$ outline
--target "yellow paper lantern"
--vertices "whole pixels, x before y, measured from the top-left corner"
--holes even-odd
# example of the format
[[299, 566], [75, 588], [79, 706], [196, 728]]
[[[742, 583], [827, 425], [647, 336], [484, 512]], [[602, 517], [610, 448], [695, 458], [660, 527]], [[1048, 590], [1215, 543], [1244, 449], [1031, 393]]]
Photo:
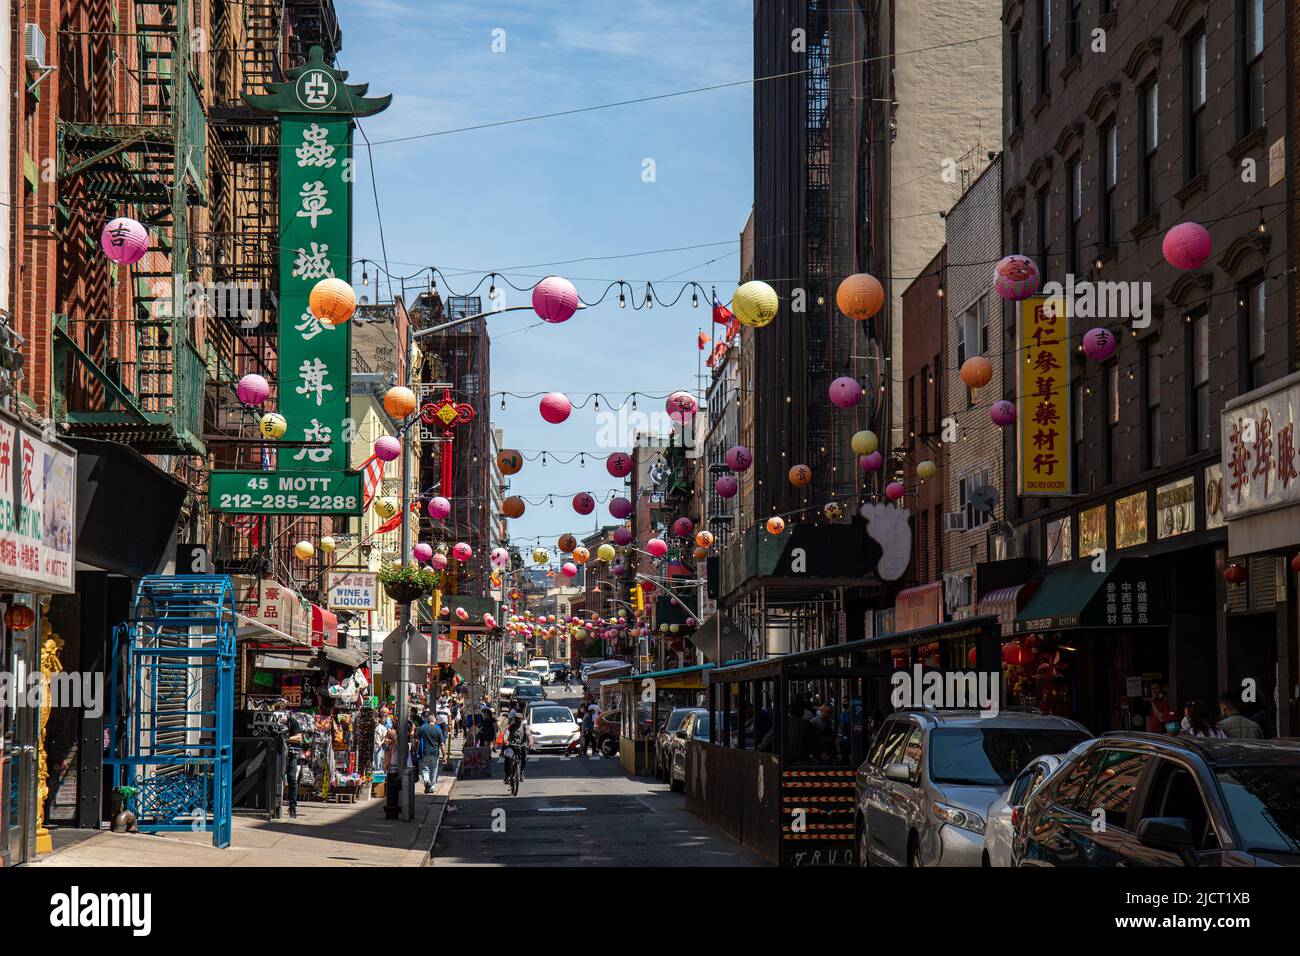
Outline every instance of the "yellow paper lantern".
[[315, 549], [310, 541], [303, 540], [296, 543], [294, 550], [295, 555], [301, 560], [306, 561], [311, 559], [315, 553]]
[[614, 560], [617, 553], [615, 548], [607, 543], [603, 543], [597, 550], [597, 556], [600, 560], [608, 563]]
[[917, 464], [917, 473], [918, 477], [924, 480], [932, 479], [937, 473], [937, 467], [934, 461], [928, 460], [924, 460]]
[[878, 447], [878, 439], [875, 433], [869, 430], [865, 430], [855, 433], [852, 437], [851, 442], [851, 446], [854, 453], [860, 455], [869, 455], [876, 451]]
[[320, 547], [323, 553], [334, 553], [337, 549], [337, 541], [331, 536], [327, 535], [320, 538]]
[[770, 517], [765, 525], [768, 532], [773, 535], [779, 535], [785, 530], [785, 523], [783, 519], [777, 516]]
[[258, 427], [261, 434], [267, 439], [277, 439], [283, 437], [287, 429], [287, 421], [281, 414], [270, 412], [263, 415], [259, 421]]
[[836, 301], [841, 313], [857, 321], [862, 321], [870, 318], [877, 314], [883, 306], [885, 297], [883, 286], [875, 277], [864, 273], [849, 275], [840, 284], [836, 293]]
[[328, 277], [316, 282], [309, 295], [309, 307], [313, 315], [323, 324], [335, 326], [345, 323], [353, 316], [357, 303], [356, 294], [349, 283], [337, 277]]
[[392, 497], [381, 497], [375, 499], [372, 506], [376, 514], [382, 519], [386, 521], [396, 515], [400, 507], [398, 501]]
[[390, 416], [396, 419], [404, 419], [416, 410], [417, 404], [416, 396], [412, 390], [403, 386], [397, 386], [387, 390], [383, 397], [383, 404], [386, 411]]
[[534, 562], [540, 565], [545, 564], [549, 561], [549, 553], [544, 549], [538, 548], [533, 551], [533, 558]]
[[578, 547], [573, 550], [572, 555], [574, 561], [579, 564], [586, 564], [590, 557], [590, 551], [584, 547]]
[[776, 316], [779, 306], [779, 299], [774, 289], [766, 283], [756, 280], [752, 280], [741, 285], [733, 295], [731, 306], [734, 314], [743, 324], [756, 328], [761, 328], [771, 323]]

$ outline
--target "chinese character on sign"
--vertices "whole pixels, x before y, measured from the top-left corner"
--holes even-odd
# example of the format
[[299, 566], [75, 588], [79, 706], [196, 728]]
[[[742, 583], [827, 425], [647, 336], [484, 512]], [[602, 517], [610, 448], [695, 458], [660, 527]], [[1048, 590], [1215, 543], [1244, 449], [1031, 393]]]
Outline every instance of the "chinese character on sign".
[[[320, 463], [329, 461], [332, 457], [333, 448], [313, 448], [303, 447], [293, 456], [295, 461], [301, 461], [305, 457], [313, 462]], [[313, 418], [310, 426], [304, 430], [304, 440], [327, 442], [331, 440], [332, 430], [329, 426], [321, 424], [317, 419]]]
[[332, 331], [335, 327], [329, 324], [321, 323], [317, 317], [308, 309], [303, 312], [299, 324], [295, 325], [295, 329], [302, 333], [303, 341], [309, 341], [323, 331]]
[[310, 254], [303, 247], [295, 250], [296, 258], [292, 273], [292, 277], [310, 280], [315, 280], [334, 276], [334, 272], [328, 258], [329, 244], [312, 242]]
[[1251, 453], [1247, 448], [1244, 440], [1245, 426], [1243, 419], [1239, 419], [1233, 424], [1230, 436], [1230, 441], [1232, 445], [1232, 455], [1229, 465], [1229, 470], [1233, 480], [1229, 484], [1229, 489], [1237, 492], [1237, 503], [1240, 504], [1243, 498], [1243, 490], [1248, 490], [1250, 483], [1250, 465]]
[[302, 208], [296, 212], [298, 218], [309, 218], [313, 229], [317, 227], [319, 217], [332, 214], [333, 210], [327, 207], [328, 196], [324, 183], [318, 180], [313, 182], [305, 183], [300, 191], [300, 196], [302, 200]]
[[304, 143], [295, 150], [299, 168], [309, 167], [332, 168], [336, 161], [333, 157], [335, 147], [328, 142], [328, 130], [314, 123], [304, 131]]
[[32, 480], [34, 456], [35, 449], [27, 437], [22, 438], [22, 458], [23, 464], [22, 469], [23, 473], [22, 482], [22, 500], [25, 505], [35, 500], [35, 490]]
[[10, 458], [11, 446], [10, 439], [7, 435], [0, 439], [0, 494], [6, 494], [10, 489], [10, 466], [11, 462]]
[[331, 87], [328, 78], [320, 71], [313, 71], [306, 79], [303, 85], [306, 104], [312, 106], [323, 106], [328, 104]]
[[1290, 483], [1298, 477], [1294, 462], [1295, 453], [1294, 442], [1294, 422], [1289, 422], [1277, 432], [1277, 479], [1285, 489], [1289, 488]]
[[1269, 414], [1269, 409], [1265, 406], [1258, 424], [1255, 445], [1255, 452], [1256, 464], [1252, 472], [1252, 478], [1263, 477], [1263, 499], [1268, 498], [1270, 474], [1273, 458], [1272, 424]]
[[327, 384], [323, 381], [329, 372], [328, 368], [319, 357], [309, 360], [305, 359], [299, 369], [300, 383], [295, 390], [297, 394], [308, 396], [314, 394], [319, 407], [323, 402], [323, 392], [333, 390], [333, 385]]

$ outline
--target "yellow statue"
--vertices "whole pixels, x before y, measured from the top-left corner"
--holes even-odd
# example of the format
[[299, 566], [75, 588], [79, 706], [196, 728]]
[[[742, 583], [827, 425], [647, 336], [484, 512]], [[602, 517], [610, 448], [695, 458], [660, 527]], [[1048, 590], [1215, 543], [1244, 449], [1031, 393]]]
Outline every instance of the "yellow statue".
[[41, 687], [38, 759], [38, 772], [36, 848], [37, 853], [52, 853], [52, 838], [44, 823], [44, 807], [49, 794], [48, 781], [49, 772], [46, 751], [46, 741], [51, 703], [51, 675], [64, 671], [60, 655], [65, 643], [53, 630], [48, 618], [49, 597], [41, 599]]

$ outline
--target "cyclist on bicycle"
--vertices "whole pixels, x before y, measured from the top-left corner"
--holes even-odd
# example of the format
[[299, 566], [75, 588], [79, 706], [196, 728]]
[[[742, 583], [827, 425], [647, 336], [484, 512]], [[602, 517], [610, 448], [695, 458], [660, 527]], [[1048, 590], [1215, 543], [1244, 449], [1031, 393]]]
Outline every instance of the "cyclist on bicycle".
[[527, 760], [527, 745], [526, 734], [522, 719], [517, 711], [512, 710], [509, 716], [509, 721], [505, 734], [505, 739], [502, 750], [505, 762], [505, 770], [504, 777], [508, 785], [514, 766], [513, 760], [517, 758], [520, 762], [520, 779], [524, 779]]

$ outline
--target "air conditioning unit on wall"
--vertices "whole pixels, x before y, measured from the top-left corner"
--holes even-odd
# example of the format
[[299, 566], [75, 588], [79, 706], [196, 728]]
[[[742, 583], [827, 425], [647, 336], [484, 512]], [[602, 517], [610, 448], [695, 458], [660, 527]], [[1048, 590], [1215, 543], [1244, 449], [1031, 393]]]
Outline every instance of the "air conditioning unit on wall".
[[28, 70], [36, 75], [27, 88], [30, 93], [55, 69], [46, 62], [47, 52], [47, 39], [38, 24], [29, 23], [24, 26], [24, 51], [25, 63]]
[[944, 513], [944, 531], [963, 531], [967, 530], [966, 511]]

